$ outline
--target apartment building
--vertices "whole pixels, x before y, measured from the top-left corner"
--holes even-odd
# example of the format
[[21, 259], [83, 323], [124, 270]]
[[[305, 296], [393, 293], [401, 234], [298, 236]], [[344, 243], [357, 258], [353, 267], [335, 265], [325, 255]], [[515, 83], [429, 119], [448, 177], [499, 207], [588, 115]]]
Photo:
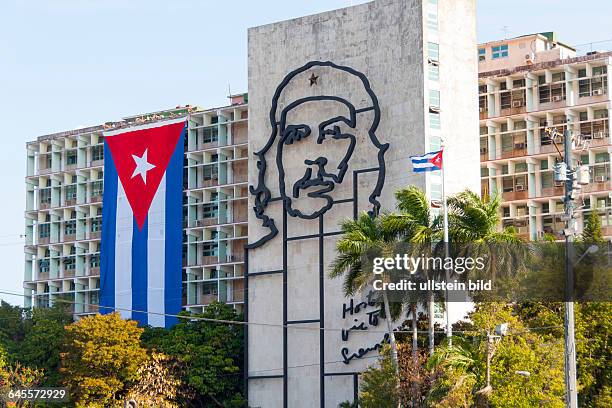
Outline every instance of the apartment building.
[[185, 142], [184, 190], [183, 305], [185, 310], [200, 313], [205, 305], [217, 299], [241, 309], [244, 296], [243, 286], [244, 262], [243, 248], [247, 234], [247, 94], [232, 96], [230, 106], [204, 110], [188, 106], [124, 118], [120, 121], [42, 136], [26, 144], [27, 156], [25, 230], [26, 237], [24, 282], [25, 306], [47, 307], [59, 298], [72, 302], [75, 315], [94, 313], [98, 310], [100, 279], [100, 249], [104, 162], [103, 131], [184, 116], [188, 119], [188, 130]]
[[584, 221], [594, 210], [601, 218], [604, 235], [612, 238], [612, 191], [610, 157], [612, 150], [609, 128], [610, 92], [608, 76], [612, 62], [612, 52], [591, 52], [583, 56], [577, 56], [575, 49], [558, 41], [554, 33], [549, 32], [523, 36], [478, 45], [481, 179], [482, 194], [501, 194], [503, 223], [505, 227], [514, 226], [524, 238], [534, 240], [550, 234], [558, 240], [563, 239], [561, 232], [564, 226], [562, 197], [564, 193], [564, 182], [555, 182], [554, 167], [563, 153], [563, 136], [552, 137], [546, 128], [556, 128], [561, 135], [568, 128], [574, 137], [572, 159], [575, 164], [589, 165], [590, 184], [582, 186], [578, 201], [578, 228], [582, 227]]

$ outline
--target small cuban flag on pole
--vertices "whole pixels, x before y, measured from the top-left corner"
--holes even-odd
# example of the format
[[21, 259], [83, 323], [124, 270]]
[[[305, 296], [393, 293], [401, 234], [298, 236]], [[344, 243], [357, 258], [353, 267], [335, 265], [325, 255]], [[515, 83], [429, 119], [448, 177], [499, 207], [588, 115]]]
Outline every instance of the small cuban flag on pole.
[[418, 172], [435, 171], [442, 170], [442, 161], [443, 149], [438, 151], [430, 152], [423, 155], [415, 156], [410, 157], [413, 167], [413, 172]]
[[[410, 158], [412, 162], [414, 172], [420, 172], [441, 171], [442, 185], [443, 226], [444, 232], [445, 256], [449, 258], [449, 235], [448, 208], [445, 187], [445, 182], [443, 166], [443, 147], [441, 150], [427, 153], [419, 156], [411, 156]], [[446, 333], [449, 346], [452, 345], [452, 326], [450, 322], [450, 315], [451, 305], [448, 299], [448, 289], [445, 292], [445, 299], [446, 305], [445, 309], [446, 319]], [[450, 273], [448, 269], [445, 270], [446, 281], [450, 282]]]

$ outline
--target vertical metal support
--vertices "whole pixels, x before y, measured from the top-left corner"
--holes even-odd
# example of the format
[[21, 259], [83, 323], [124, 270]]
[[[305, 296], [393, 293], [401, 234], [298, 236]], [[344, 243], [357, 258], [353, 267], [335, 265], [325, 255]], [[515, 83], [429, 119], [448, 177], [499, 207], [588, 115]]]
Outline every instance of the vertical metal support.
[[245, 321], [244, 330], [244, 395], [248, 405], [249, 394], [248, 393], [249, 378], [248, 349], [248, 305], [249, 297], [248, 299], [249, 283], [249, 252], [248, 247], [244, 249], [245, 260], [244, 267], [245, 267], [244, 276], [244, 323]]
[[288, 316], [287, 293], [287, 270], [288, 266], [287, 257], [288, 253], [287, 248], [287, 210], [285, 201], [283, 201], [283, 407], [288, 408], [288, 335], [287, 326]]
[[569, 129], [570, 123], [568, 123], [564, 132], [564, 159], [568, 173], [565, 185], [565, 195], [564, 206], [566, 218], [565, 243], [565, 273], [566, 277], [565, 292], [565, 322], [564, 326], [565, 342], [565, 378], [566, 400], [566, 407], [571, 408], [577, 408], [578, 404], [577, 397], [576, 362], [576, 355], [574, 325], [574, 314], [573, 291], [574, 287], [573, 264], [573, 257], [574, 209], [574, 204], [572, 199], [572, 195], [575, 176], [572, 165], [571, 155], [572, 151], [572, 138]]
[[355, 404], [358, 400], [359, 390], [358, 377], [358, 373], [354, 373], [353, 376], [353, 390], [354, 388], [353, 397], [353, 403]]
[[320, 331], [319, 329], [320, 345], [320, 407], [325, 408], [325, 358], [324, 313], [325, 304], [324, 301], [324, 281], [325, 275], [324, 252], [324, 225], [323, 214], [319, 216], [319, 310], [319, 321]]

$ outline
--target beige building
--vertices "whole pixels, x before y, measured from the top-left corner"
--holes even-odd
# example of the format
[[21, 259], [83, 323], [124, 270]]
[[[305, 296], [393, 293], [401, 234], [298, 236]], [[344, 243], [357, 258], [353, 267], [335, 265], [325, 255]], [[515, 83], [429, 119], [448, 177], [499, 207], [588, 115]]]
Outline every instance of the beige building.
[[577, 56], [573, 48], [557, 41], [553, 33], [541, 33], [487, 43], [478, 45], [481, 177], [483, 194], [501, 194], [503, 202], [503, 226], [515, 226], [523, 237], [535, 240], [549, 234], [562, 240], [561, 231], [564, 227], [562, 197], [564, 190], [563, 182], [555, 182], [553, 169], [560, 156], [557, 147], [563, 152], [563, 137], [553, 140], [544, 129], [554, 126], [560, 133], [569, 128], [575, 138], [572, 161], [589, 166], [591, 183], [582, 187], [578, 201], [578, 228], [582, 227], [584, 217], [595, 211], [601, 217], [604, 235], [612, 238], [612, 224], [611, 203], [612, 191], [610, 157], [612, 150], [609, 128], [610, 90], [608, 80], [612, 58], [612, 52], [591, 52], [584, 56]]
[[201, 312], [205, 305], [215, 300], [232, 304], [241, 310], [244, 297], [244, 262], [243, 249], [247, 238], [247, 131], [248, 111], [246, 95], [231, 97], [231, 106], [203, 110], [192, 107], [180, 107], [163, 111], [127, 117], [119, 121], [39, 137], [26, 145], [27, 153], [25, 232], [26, 239], [24, 284], [25, 306], [47, 307], [60, 297], [72, 303], [75, 315], [94, 313], [98, 310], [100, 279], [100, 241], [102, 208], [104, 155], [102, 131], [117, 127], [126, 127], [144, 122], [184, 116], [188, 118], [188, 131], [185, 143], [184, 189], [183, 304], [185, 310]]
[[413, 173], [410, 157], [439, 149], [444, 139], [447, 191], [450, 195], [466, 188], [479, 189], [477, 123], [477, 79], [475, 7], [474, 0], [378, 0], [369, 3], [249, 29], [249, 142], [250, 148], [249, 185], [252, 189], [249, 204], [249, 238], [247, 288], [247, 372], [249, 405], [265, 407], [337, 407], [339, 403], [356, 399], [360, 373], [376, 360], [381, 343], [385, 340], [385, 322], [378, 316], [380, 312], [361, 292], [345, 298], [342, 279], [328, 278], [342, 221], [366, 211], [394, 210], [394, 192], [411, 184], [422, 188], [433, 201], [441, 198], [441, 181], [439, 173]]

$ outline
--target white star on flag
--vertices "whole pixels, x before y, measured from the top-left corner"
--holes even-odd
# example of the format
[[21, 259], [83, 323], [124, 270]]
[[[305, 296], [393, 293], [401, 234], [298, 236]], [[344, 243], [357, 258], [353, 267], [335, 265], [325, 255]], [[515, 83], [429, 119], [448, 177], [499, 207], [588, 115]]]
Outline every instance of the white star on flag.
[[147, 161], [147, 157], [148, 149], [145, 149], [144, 154], [140, 157], [133, 155], [132, 156], [136, 164], [136, 167], [131, 177], [132, 179], [138, 175], [142, 177], [144, 183], [146, 184], [146, 173], [156, 167], [156, 166], [152, 164]]

